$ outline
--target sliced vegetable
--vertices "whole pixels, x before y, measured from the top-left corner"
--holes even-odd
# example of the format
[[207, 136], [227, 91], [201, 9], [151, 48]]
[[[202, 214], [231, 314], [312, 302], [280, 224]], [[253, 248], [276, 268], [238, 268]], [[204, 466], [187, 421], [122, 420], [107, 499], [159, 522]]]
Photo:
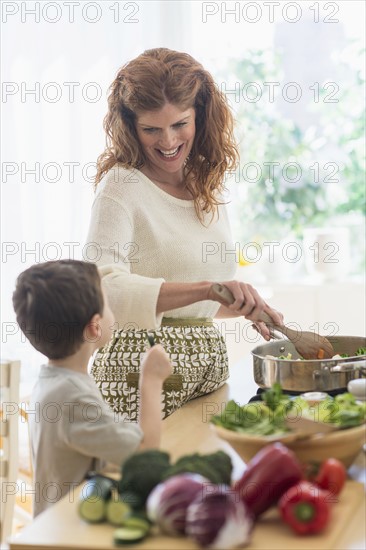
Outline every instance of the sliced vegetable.
[[335, 404], [338, 410], [335, 416], [336, 422], [345, 427], [349, 427], [356, 426], [366, 421], [366, 402], [359, 402], [353, 394], [346, 392], [338, 395], [334, 398]]
[[284, 401], [288, 404], [289, 398], [283, 394], [282, 386], [278, 383], [274, 383], [271, 388], [268, 389], [260, 395], [263, 401], [271, 411], [275, 411], [282, 403]]
[[234, 400], [229, 401], [221, 415], [213, 416], [211, 422], [216, 425], [235, 431], [249, 433], [266, 436], [267, 435], [281, 434], [289, 431], [285, 423], [284, 419], [293, 406], [291, 399], [288, 395], [283, 394], [281, 386], [275, 383], [272, 388], [265, 391], [262, 395], [263, 402], [259, 401], [253, 402], [243, 406], [238, 405]]
[[110, 498], [112, 490], [115, 485], [113, 480], [101, 475], [95, 475], [94, 477], [90, 478], [84, 486], [80, 495], [79, 512], [80, 517], [86, 521], [92, 523], [102, 522], [106, 516], [106, 503]]
[[[144, 506], [144, 497], [139, 495], [139, 494], [132, 491], [128, 491], [124, 490], [120, 495], [121, 500], [127, 504], [133, 509], [131, 510], [142, 510]], [[121, 485], [121, 482], [118, 484]]]
[[[366, 347], [359, 347], [356, 352], [351, 355], [349, 353], [335, 354], [332, 358], [332, 359], [336, 359], [347, 358], [355, 356], [361, 356], [366, 355]], [[288, 353], [286, 356], [284, 355], [277, 356], [267, 355], [264, 357], [275, 359], [283, 359], [281, 360], [288, 359], [292, 360], [292, 354]], [[317, 356], [317, 359], [323, 359], [324, 357], [324, 351], [321, 347]], [[304, 360], [304, 357], [300, 357], [296, 360]]]
[[214, 483], [230, 485], [233, 466], [230, 456], [221, 450], [212, 454], [203, 455], [196, 453], [182, 457], [164, 473], [164, 479], [183, 473], [196, 473], [201, 475]]
[[208, 485], [213, 485], [209, 481], [200, 475], [187, 473], [174, 476], [164, 481], [154, 488], [150, 494], [147, 501], [147, 514], [149, 519], [157, 524], [163, 532], [172, 535], [181, 535], [185, 533], [186, 523], [186, 515], [188, 507], [195, 498], [199, 495], [202, 497]]
[[106, 507], [106, 517], [107, 521], [113, 525], [118, 526], [124, 525], [125, 521], [131, 514], [131, 507], [125, 502], [124, 502], [120, 496], [115, 497], [117, 498], [113, 498], [107, 502]]
[[338, 495], [341, 491], [344, 485], [346, 480], [347, 474], [345, 467], [342, 462], [338, 460], [333, 458], [329, 458], [323, 462], [320, 466], [318, 473], [314, 479], [314, 483], [319, 487], [330, 492], [334, 495]]
[[142, 541], [147, 535], [147, 532], [141, 529], [135, 528], [123, 527], [115, 530], [114, 535], [114, 545], [128, 545], [138, 543]]
[[324, 400], [316, 404], [310, 402], [300, 396], [293, 399], [293, 405], [297, 412], [307, 417], [317, 421], [334, 423], [343, 428], [353, 427], [362, 424], [366, 419], [366, 402], [358, 402], [353, 394], [346, 392], [333, 397], [329, 396]]
[[124, 527], [133, 528], [139, 529], [144, 531], [147, 533], [149, 532], [151, 527], [151, 523], [146, 519], [139, 515], [133, 514], [127, 518], [124, 523]]
[[306, 481], [302, 481], [291, 487], [281, 498], [279, 502], [279, 508], [282, 518], [291, 528], [296, 533], [300, 535], [314, 534], [323, 531], [329, 521], [330, 513], [330, 506], [328, 502], [329, 494], [318, 487]]
[[291, 431], [285, 422], [294, 411], [298, 415], [303, 415], [317, 421], [334, 423], [343, 428], [358, 426], [366, 421], [366, 402], [360, 402], [350, 393], [345, 393], [332, 397], [328, 394], [323, 400], [316, 403], [301, 396], [292, 398], [284, 393], [280, 384], [275, 383], [272, 387], [261, 394], [262, 401], [257, 401], [241, 406], [233, 400], [229, 401], [222, 413], [211, 418], [212, 423], [233, 431], [263, 436], [281, 435]]
[[241, 498], [245, 503], [250, 511], [255, 517], [259, 516], [276, 503], [286, 490], [301, 480], [303, 475], [301, 466], [293, 452], [280, 443], [274, 443], [265, 447], [258, 452], [247, 465], [243, 475], [234, 485], [234, 489], [239, 492]]
[[190, 537], [200, 545], [212, 549], [226, 550], [241, 545], [247, 544], [249, 540], [253, 524], [253, 519], [246, 506], [240, 499], [239, 496], [232, 488], [225, 486], [215, 487], [215, 491], [204, 495], [200, 495], [188, 506], [186, 521], [186, 535]]

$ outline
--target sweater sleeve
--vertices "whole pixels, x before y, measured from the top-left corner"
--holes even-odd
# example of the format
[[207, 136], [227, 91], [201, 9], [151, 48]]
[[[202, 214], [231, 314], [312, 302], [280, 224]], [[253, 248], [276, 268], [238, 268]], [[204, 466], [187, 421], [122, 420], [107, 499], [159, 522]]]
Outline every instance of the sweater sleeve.
[[157, 302], [161, 286], [165, 279], [161, 278], [151, 278], [132, 273], [131, 266], [138, 261], [138, 244], [134, 242], [133, 228], [127, 212], [120, 203], [105, 195], [98, 195], [93, 205], [87, 244], [88, 249], [96, 251], [96, 259], [94, 260], [98, 267], [119, 329], [129, 327], [137, 329], [151, 329], [159, 327], [164, 313], [156, 314]]

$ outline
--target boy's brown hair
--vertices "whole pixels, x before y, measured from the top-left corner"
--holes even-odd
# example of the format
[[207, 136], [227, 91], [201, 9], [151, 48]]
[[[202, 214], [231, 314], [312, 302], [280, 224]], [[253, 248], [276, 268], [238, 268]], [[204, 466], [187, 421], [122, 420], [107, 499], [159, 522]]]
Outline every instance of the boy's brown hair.
[[13, 295], [13, 304], [19, 326], [34, 347], [43, 354], [50, 359], [62, 359], [74, 354], [80, 347], [84, 341], [83, 332], [87, 324], [96, 313], [102, 314], [104, 305], [100, 277], [95, 264], [76, 260], [67, 259], [36, 264], [26, 270], [19, 275]]

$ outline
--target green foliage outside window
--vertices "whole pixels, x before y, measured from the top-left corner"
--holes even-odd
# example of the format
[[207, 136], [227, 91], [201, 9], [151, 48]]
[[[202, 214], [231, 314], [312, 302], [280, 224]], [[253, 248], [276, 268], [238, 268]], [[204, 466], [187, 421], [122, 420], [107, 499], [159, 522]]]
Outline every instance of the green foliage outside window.
[[[364, 116], [365, 92], [365, 79], [363, 71], [364, 50], [351, 43], [336, 62], [340, 69], [339, 89], [337, 95], [338, 101], [330, 106], [324, 102], [330, 91], [320, 83], [318, 103], [313, 101], [310, 93], [306, 110], [312, 117], [316, 116], [316, 123], [303, 130], [290, 119], [285, 117], [278, 107], [278, 101], [270, 101], [268, 90], [259, 101], [233, 101], [233, 95], [228, 96], [236, 117], [236, 136], [239, 141], [240, 161], [237, 174], [227, 181], [237, 214], [235, 232], [244, 242], [282, 239], [291, 236], [301, 239], [305, 228], [347, 224], [350, 216], [363, 226], [365, 213], [365, 120]], [[238, 61], [232, 61], [228, 66], [230, 82], [250, 83], [283, 82], [280, 67], [280, 56], [272, 51], [250, 51]], [[256, 89], [248, 87], [246, 91], [247, 98]], [[304, 109], [304, 103], [300, 101], [299, 108]], [[277, 88], [275, 100], [279, 93]]]

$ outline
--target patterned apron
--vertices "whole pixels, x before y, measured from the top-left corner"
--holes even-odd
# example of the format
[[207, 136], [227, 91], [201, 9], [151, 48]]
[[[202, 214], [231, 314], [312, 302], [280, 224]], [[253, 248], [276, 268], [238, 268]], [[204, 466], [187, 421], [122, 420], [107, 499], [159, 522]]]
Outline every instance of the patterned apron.
[[[227, 351], [224, 339], [211, 319], [170, 319], [164, 318], [160, 329], [147, 331], [154, 337], [155, 342], [161, 344], [169, 355], [173, 366], [173, 374], [163, 383], [163, 418], [167, 417], [188, 401], [211, 392], [222, 386], [229, 377]], [[138, 422], [140, 396], [138, 386], [141, 359], [143, 354], [149, 346], [146, 330], [120, 330], [114, 332], [112, 339], [102, 348], [98, 349], [91, 372], [105, 400], [114, 411], [120, 413], [125, 421]]]

